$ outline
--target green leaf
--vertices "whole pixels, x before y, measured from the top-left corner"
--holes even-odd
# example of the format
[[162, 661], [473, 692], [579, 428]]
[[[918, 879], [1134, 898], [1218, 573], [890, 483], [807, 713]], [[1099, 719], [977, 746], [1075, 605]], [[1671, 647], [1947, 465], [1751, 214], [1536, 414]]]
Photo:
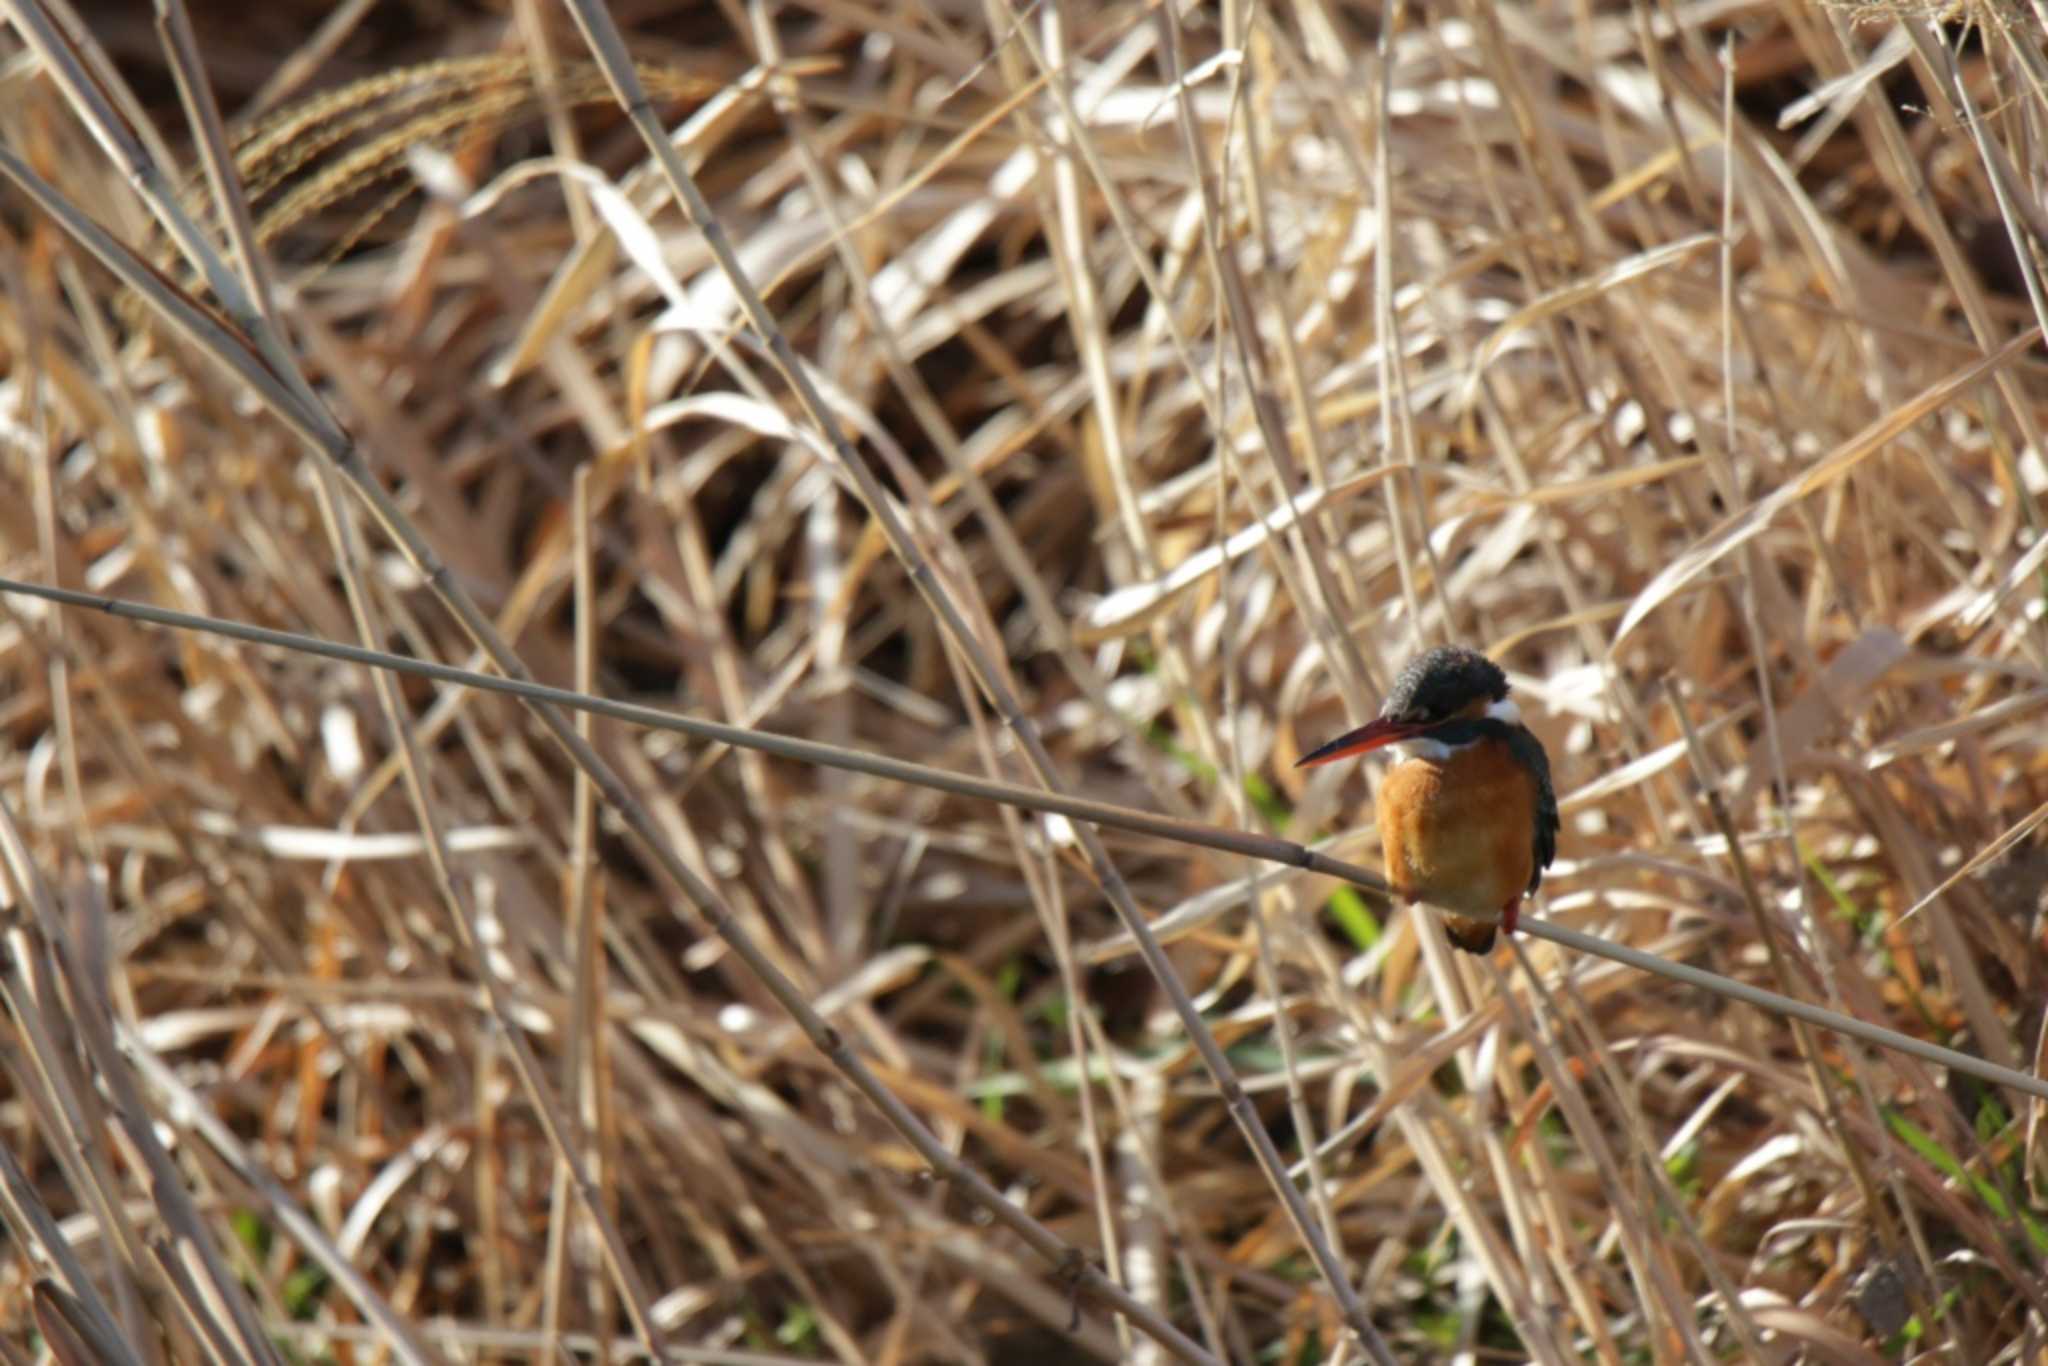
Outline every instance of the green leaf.
[[1332, 917], [1360, 952], [1369, 951], [1379, 943], [1383, 933], [1382, 925], [1371, 912], [1362, 896], [1354, 888], [1339, 886], [1332, 891], [1328, 904]]
[[255, 1213], [247, 1210], [237, 1210], [231, 1215], [230, 1222], [235, 1236], [255, 1259], [260, 1260], [267, 1256], [272, 1240], [272, 1231], [268, 1223]]
[[282, 1298], [287, 1311], [294, 1320], [307, 1320], [316, 1316], [329, 1283], [329, 1277], [325, 1269], [315, 1265], [308, 1265], [300, 1268], [288, 1276], [282, 1288]]
[[1996, 1219], [2019, 1223], [2037, 1255], [2048, 1255], [2048, 1229], [2026, 1211], [2016, 1211], [2005, 1196], [1991, 1180], [1967, 1170], [1959, 1160], [1930, 1135], [1916, 1126], [1900, 1112], [1887, 1110], [1886, 1119], [1891, 1130], [1916, 1153], [1952, 1180], [1969, 1188]]
[[815, 1310], [807, 1304], [799, 1303], [789, 1309], [775, 1334], [777, 1342], [785, 1347], [816, 1349], [819, 1345], [818, 1319]]

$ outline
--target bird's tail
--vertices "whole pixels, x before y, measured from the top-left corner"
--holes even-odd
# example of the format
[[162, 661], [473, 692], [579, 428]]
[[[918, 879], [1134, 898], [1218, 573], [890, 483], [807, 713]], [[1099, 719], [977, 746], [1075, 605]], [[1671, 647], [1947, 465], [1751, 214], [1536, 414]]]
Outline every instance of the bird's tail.
[[1494, 946], [1498, 927], [1494, 922], [1454, 916], [1446, 916], [1446, 928], [1450, 942], [1457, 948], [1470, 953], [1481, 955], [1489, 954]]

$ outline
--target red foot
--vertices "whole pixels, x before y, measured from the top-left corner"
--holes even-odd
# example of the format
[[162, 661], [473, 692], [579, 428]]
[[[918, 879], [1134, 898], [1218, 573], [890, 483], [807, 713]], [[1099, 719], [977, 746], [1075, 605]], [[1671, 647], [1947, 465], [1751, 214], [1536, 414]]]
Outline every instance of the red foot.
[[1500, 925], [1503, 932], [1512, 935], [1517, 927], [1520, 902], [1519, 896], [1505, 905], [1502, 911]]

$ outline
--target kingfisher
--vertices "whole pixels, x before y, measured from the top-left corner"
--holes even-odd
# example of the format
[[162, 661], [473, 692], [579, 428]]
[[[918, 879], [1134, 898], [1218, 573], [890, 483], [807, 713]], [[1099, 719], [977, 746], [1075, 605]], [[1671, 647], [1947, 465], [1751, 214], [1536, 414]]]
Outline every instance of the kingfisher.
[[1482, 653], [1463, 647], [1443, 645], [1413, 660], [1398, 675], [1376, 719], [1317, 748], [1298, 761], [1297, 767], [1318, 765], [1396, 744], [1406, 753], [1378, 788], [1376, 811], [1388, 881], [1405, 901], [1425, 902], [1446, 910], [1449, 937], [1458, 948], [1480, 955], [1492, 951], [1497, 927], [1513, 934], [1522, 898], [1536, 892], [1554, 856], [1560, 821], [1545, 748], [1523, 723], [1504, 672]]

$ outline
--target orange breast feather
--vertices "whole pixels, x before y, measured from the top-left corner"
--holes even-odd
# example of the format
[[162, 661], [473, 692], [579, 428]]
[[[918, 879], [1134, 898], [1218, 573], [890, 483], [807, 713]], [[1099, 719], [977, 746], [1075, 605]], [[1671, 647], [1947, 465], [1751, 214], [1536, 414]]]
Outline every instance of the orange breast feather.
[[1537, 792], [1534, 779], [1501, 742], [1489, 738], [1455, 751], [1441, 761], [1411, 757], [1396, 766], [1381, 785], [1376, 804], [1388, 878], [1402, 894], [1449, 910], [1481, 914], [1497, 912], [1523, 894], [1533, 874]]

